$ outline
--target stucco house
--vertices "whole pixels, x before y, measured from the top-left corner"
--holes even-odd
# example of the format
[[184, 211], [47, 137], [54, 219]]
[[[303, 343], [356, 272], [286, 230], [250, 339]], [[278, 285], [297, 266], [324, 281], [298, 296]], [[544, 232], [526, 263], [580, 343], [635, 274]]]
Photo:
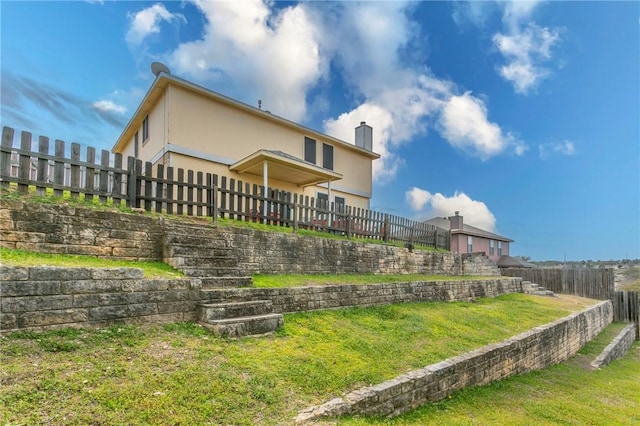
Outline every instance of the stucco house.
[[364, 122], [354, 130], [355, 139], [353, 144], [327, 135], [273, 114], [260, 108], [246, 104], [165, 72], [158, 72], [155, 79], [133, 116], [112, 148], [112, 152], [157, 164], [226, 176], [250, 183], [292, 192], [351, 206], [368, 209], [372, 192], [372, 162], [380, 156], [372, 151], [372, 128]]
[[482, 252], [493, 261], [496, 262], [504, 255], [509, 255], [509, 245], [514, 241], [508, 238], [464, 223], [462, 216], [456, 210], [455, 215], [447, 218], [437, 217], [430, 219], [424, 222], [443, 228], [450, 230], [450, 251], [456, 253], [475, 253]]

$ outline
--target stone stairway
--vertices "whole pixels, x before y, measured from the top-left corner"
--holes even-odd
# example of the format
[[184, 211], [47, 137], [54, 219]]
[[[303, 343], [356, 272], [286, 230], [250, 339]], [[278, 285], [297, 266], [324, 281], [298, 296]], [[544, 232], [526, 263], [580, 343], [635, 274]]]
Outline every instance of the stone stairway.
[[219, 336], [230, 337], [239, 337], [251, 335], [262, 335], [274, 332], [284, 324], [283, 314], [273, 313], [273, 303], [269, 300], [258, 300], [255, 301], [210, 303], [201, 305], [201, 310], [200, 321], [203, 326]]
[[[174, 222], [168, 222], [166, 226], [166, 231], [163, 241], [163, 254], [164, 262], [183, 272], [186, 276], [203, 278], [222, 277], [243, 277], [243, 271], [238, 266], [238, 260], [234, 255], [234, 250], [227, 241], [212, 229], [202, 224], [194, 224]], [[240, 280], [238, 286], [246, 285], [247, 276]]]
[[523, 292], [526, 294], [531, 294], [545, 296], [553, 296], [555, 295], [553, 291], [547, 290], [543, 287], [529, 281], [524, 281], [523, 279], [522, 284]]

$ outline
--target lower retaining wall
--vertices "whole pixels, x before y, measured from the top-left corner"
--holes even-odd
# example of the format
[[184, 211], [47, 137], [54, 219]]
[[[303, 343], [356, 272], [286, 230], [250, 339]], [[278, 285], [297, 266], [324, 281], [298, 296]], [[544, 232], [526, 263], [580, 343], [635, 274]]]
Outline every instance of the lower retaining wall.
[[635, 340], [636, 328], [635, 324], [631, 323], [624, 328], [616, 337], [590, 365], [594, 368], [600, 368], [609, 364], [614, 360], [623, 357], [629, 350]]
[[497, 278], [463, 281], [411, 282], [374, 285], [345, 285], [267, 289], [251, 288], [207, 289], [201, 279], [144, 279], [142, 271], [137, 269], [98, 268], [18, 267], [0, 267], [0, 332], [29, 329], [38, 330], [73, 326], [78, 327], [101, 326], [116, 323], [198, 321], [201, 304], [215, 301], [272, 300], [275, 312], [281, 313], [354, 306], [364, 306], [417, 301], [466, 301], [481, 297], [494, 297], [504, 293], [521, 292], [521, 280], [517, 278]]
[[613, 308], [610, 301], [604, 301], [594, 306], [551, 323], [534, 329], [497, 344], [492, 344], [409, 373], [377, 385], [360, 389], [347, 394], [342, 398], [336, 398], [322, 405], [305, 410], [297, 416], [296, 421], [300, 423], [309, 422], [316, 418], [350, 415], [393, 416], [401, 414], [426, 403], [441, 400], [453, 392], [466, 387], [482, 385], [514, 375], [544, 368], [568, 359], [609, 324], [613, 321]]

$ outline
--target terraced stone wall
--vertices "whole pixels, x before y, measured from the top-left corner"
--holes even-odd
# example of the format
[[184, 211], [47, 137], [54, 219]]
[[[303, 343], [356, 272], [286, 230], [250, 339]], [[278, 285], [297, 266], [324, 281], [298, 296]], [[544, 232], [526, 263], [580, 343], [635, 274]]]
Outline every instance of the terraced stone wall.
[[405, 248], [348, 240], [340, 240], [264, 231], [239, 227], [215, 226], [208, 220], [186, 222], [172, 218], [107, 211], [82, 207], [20, 202], [13, 200], [2, 200], [0, 207], [0, 246], [46, 253], [84, 254], [107, 258], [164, 261], [192, 276], [198, 277], [221, 276], [247, 276], [257, 273], [274, 274], [407, 273], [462, 275], [500, 275], [497, 267], [485, 258], [464, 256], [447, 252], [410, 251]]
[[207, 286], [238, 285], [228, 281], [234, 278], [220, 278], [217, 284], [215, 280], [187, 279], [144, 279], [140, 269], [102, 268], [0, 267], [0, 332], [30, 329], [37, 330], [65, 327], [82, 327], [103, 326], [116, 323], [153, 323], [184, 321], [199, 321], [200, 305], [204, 303], [248, 300], [271, 300], [277, 313], [292, 312], [341, 307], [378, 305], [414, 301], [446, 301], [469, 300], [478, 297], [491, 297], [520, 290], [519, 278], [500, 278], [484, 280], [425, 283], [407, 283], [268, 289], [244, 288], [212, 289]]

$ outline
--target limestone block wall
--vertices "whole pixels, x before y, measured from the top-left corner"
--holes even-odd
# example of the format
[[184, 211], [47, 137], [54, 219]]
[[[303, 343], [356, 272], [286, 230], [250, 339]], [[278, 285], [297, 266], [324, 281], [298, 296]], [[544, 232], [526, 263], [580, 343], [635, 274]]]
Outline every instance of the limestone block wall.
[[257, 273], [271, 274], [356, 273], [412, 273], [458, 275], [500, 275], [495, 265], [480, 257], [469, 257], [447, 252], [410, 251], [405, 248], [348, 240], [340, 240], [264, 231], [239, 227], [217, 226], [206, 220], [186, 222], [172, 218], [107, 211], [82, 207], [32, 203], [3, 199], [0, 208], [0, 246], [47, 253], [82, 254], [122, 259], [164, 261], [192, 276], [247, 276]]
[[187, 321], [196, 319], [196, 312], [201, 299], [198, 282], [187, 279], [155, 280], [142, 279], [142, 270], [126, 268], [72, 268], [39, 267], [19, 268], [0, 267], [0, 331], [5, 332], [28, 329], [39, 330], [62, 327], [80, 327], [101, 326], [117, 323]]
[[162, 241], [163, 229], [158, 219], [142, 215], [121, 213], [81, 207], [32, 203], [3, 199], [0, 205], [0, 246], [5, 247], [45, 253], [57, 253], [91, 255], [100, 257], [136, 260], [162, 260]]
[[635, 324], [631, 323], [624, 328], [616, 337], [590, 365], [594, 368], [600, 368], [609, 364], [614, 360], [622, 357], [626, 354], [633, 344], [635, 340]]
[[274, 307], [274, 312], [287, 313], [346, 307], [381, 305], [408, 302], [447, 301], [472, 301], [479, 297], [495, 297], [503, 294], [522, 292], [521, 278], [502, 278], [476, 280], [419, 282], [404, 282], [373, 285], [335, 285], [283, 288], [238, 288], [211, 290], [206, 293], [212, 301], [232, 300], [237, 301], [271, 300]]
[[364, 306], [416, 301], [466, 301], [478, 297], [493, 297], [501, 294], [520, 291], [521, 283], [519, 278], [503, 278], [469, 281], [406, 283], [267, 289], [247, 288], [209, 289], [206, 285], [215, 285], [200, 279], [144, 279], [140, 269], [99, 268], [12, 267], [0, 267], [0, 332], [30, 329], [39, 330], [63, 327], [87, 327], [121, 323], [198, 321], [201, 304], [214, 301], [272, 300], [275, 311], [280, 313], [353, 306]]
[[441, 400], [453, 392], [466, 387], [482, 385], [513, 375], [544, 368], [565, 360], [578, 351], [583, 345], [594, 337], [613, 320], [613, 307], [610, 301], [604, 301], [594, 306], [546, 325], [538, 327], [497, 344], [492, 344], [481, 348], [411, 372], [380, 384], [364, 388], [348, 393], [344, 397], [334, 399], [322, 405], [305, 410], [296, 417], [297, 423], [305, 423], [321, 417], [332, 417], [346, 415], [396, 416], [426, 403]]

